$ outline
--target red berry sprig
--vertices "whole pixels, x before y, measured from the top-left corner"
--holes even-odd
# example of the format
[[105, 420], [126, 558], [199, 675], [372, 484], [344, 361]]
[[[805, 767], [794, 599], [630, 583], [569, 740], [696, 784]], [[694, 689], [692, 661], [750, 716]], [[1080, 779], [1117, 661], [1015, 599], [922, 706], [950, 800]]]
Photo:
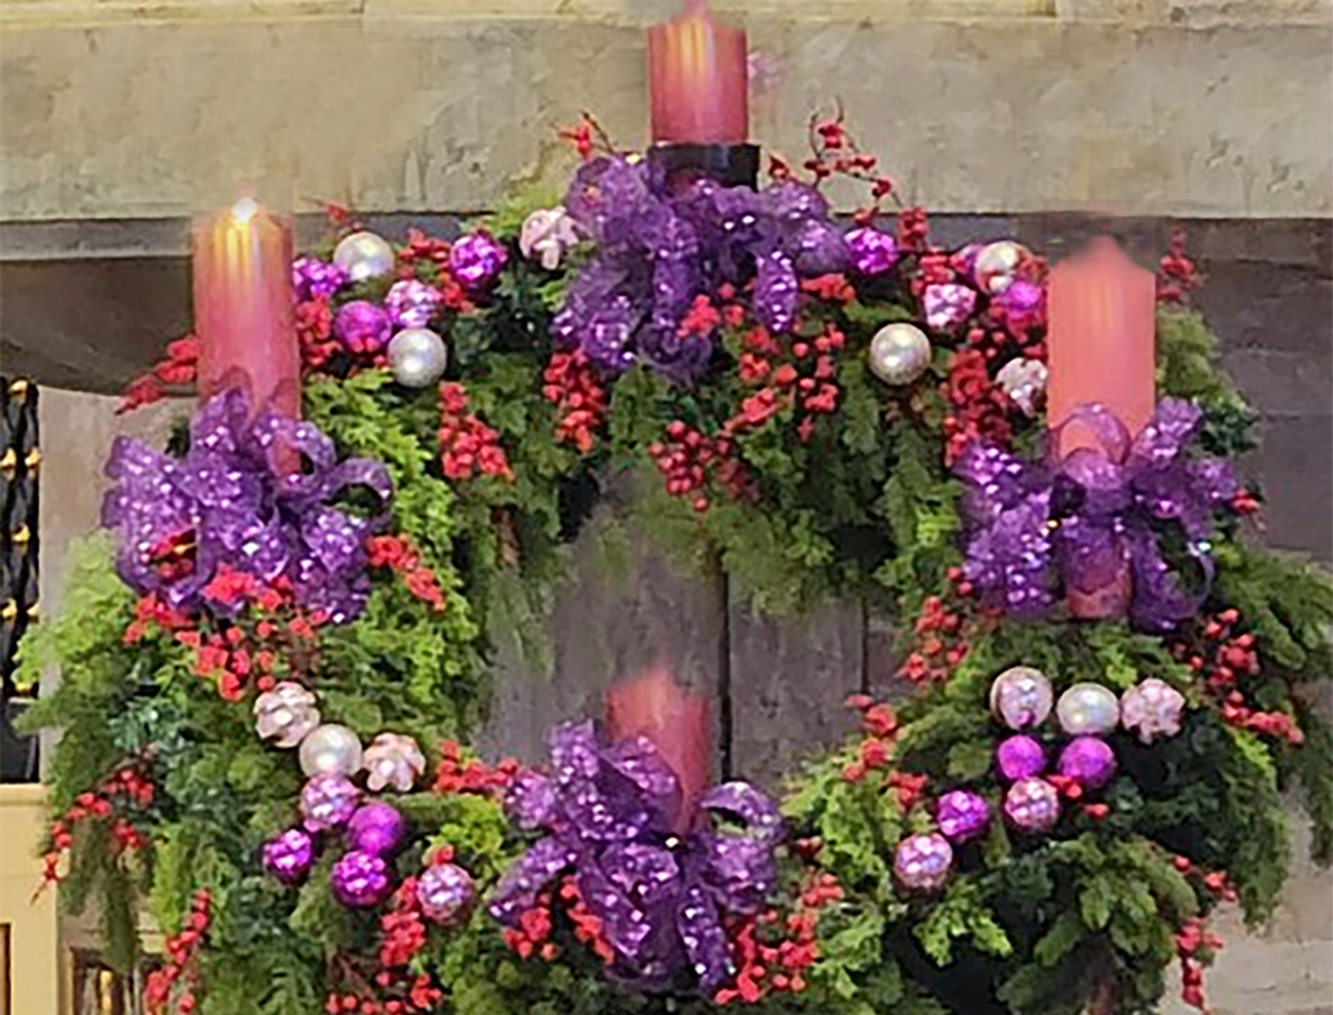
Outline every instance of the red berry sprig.
[[446, 478], [456, 480], [473, 478], [478, 475], [494, 476], [513, 482], [515, 477], [495, 430], [486, 425], [475, 415], [468, 413], [468, 397], [462, 385], [455, 382], [447, 382], [440, 385], [441, 422], [438, 434], [442, 466]]
[[324, 367], [332, 356], [339, 350], [340, 345], [332, 335], [333, 313], [327, 298], [313, 298], [298, 303], [295, 312], [296, 328], [302, 363], [307, 369], [318, 370]]
[[543, 397], [556, 406], [557, 416], [556, 435], [558, 442], [573, 444], [581, 454], [586, 455], [593, 450], [596, 435], [605, 422], [608, 409], [607, 393], [583, 350], [577, 349], [571, 352], [556, 352], [544, 371]]
[[1007, 445], [1013, 436], [1009, 416], [1010, 400], [990, 376], [985, 355], [975, 348], [965, 348], [954, 352], [950, 359], [948, 375], [940, 390], [950, 408], [943, 421], [946, 443], [945, 456], [947, 464], [953, 464], [974, 440], [985, 439]]
[[1194, 262], [1185, 254], [1185, 234], [1183, 229], [1177, 229], [1173, 231], [1168, 253], [1161, 258], [1157, 278], [1157, 300], [1163, 303], [1184, 304], [1188, 302], [1189, 295], [1202, 284]]
[[166, 963], [149, 974], [145, 989], [145, 999], [148, 1015], [164, 1015], [169, 1009], [180, 1015], [190, 1015], [197, 1007], [197, 991], [199, 979], [197, 956], [211, 923], [211, 894], [206, 888], [195, 892], [186, 926], [176, 935], [167, 938], [165, 942]]
[[[812, 156], [803, 163], [803, 168], [812, 175], [815, 187], [836, 176], [855, 181], [868, 187], [871, 203], [855, 212], [856, 221], [863, 224], [874, 219], [887, 198], [897, 201], [895, 185], [890, 177], [879, 171], [879, 157], [861, 151], [846, 127], [844, 111], [840, 107], [833, 118], [811, 118], [808, 134]], [[770, 162], [770, 176], [778, 180], [790, 178], [790, 169], [783, 161], [775, 159]]]
[[[710, 437], [680, 420], [673, 420], [666, 428], [667, 441], [652, 443], [647, 452], [665, 479], [668, 494], [675, 497], [693, 497], [693, 508], [700, 513], [706, 512], [710, 505], [706, 490], [710, 477], [734, 500], [749, 496], [751, 488], [743, 465], [735, 455], [735, 442], [730, 436]], [[752, 416], [767, 418], [778, 409], [757, 403], [748, 409]]]
[[108, 821], [113, 851], [117, 854], [141, 850], [148, 845], [148, 837], [136, 828], [132, 820], [153, 803], [156, 791], [153, 782], [138, 764], [127, 764], [117, 769], [98, 783], [95, 789], [80, 794], [58, 819], [53, 820], [48, 830], [50, 846], [44, 855], [43, 887], [58, 883], [62, 878], [61, 870], [62, 860], [72, 850], [75, 827], [87, 821]]
[[161, 400], [173, 392], [193, 389], [197, 383], [199, 352], [199, 340], [190, 334], [167, 345], [166, 356], [152, 368], [149, 373], [132, 381], [125, 391], [116, 414], [122, 414]]
[[479, 759], [465, 757], [461, 745], [455, 741], [446, 741], [441, 746], [441, 758], [436, 770], [432, 791], [445, 795], [458, 794], [500, 795], [507, 789], [521, 767], [514, 758], [506, 758], [492, 768]]
[[386, 568], [401, 576], [406, 587], [416, 598], [430, 606], [434, 612], [443, 612], [447, 603], [434, 571], [422, 564], [420, 555], [409, 539], [402, 535], [371, 536], [366, 542], [368, 562], [371, 568]]

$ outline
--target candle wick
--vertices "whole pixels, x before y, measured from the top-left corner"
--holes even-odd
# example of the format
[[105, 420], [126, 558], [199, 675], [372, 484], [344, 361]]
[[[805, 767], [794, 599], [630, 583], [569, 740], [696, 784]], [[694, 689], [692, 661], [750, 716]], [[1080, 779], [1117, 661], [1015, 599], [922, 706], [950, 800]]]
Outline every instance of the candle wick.
[[237, 225], [246, 225], [255, 218], [259, 210], [259, 206], [255, 200], [249, 197], [243, 197], [234, 204], [231, 210], [231, 217]]

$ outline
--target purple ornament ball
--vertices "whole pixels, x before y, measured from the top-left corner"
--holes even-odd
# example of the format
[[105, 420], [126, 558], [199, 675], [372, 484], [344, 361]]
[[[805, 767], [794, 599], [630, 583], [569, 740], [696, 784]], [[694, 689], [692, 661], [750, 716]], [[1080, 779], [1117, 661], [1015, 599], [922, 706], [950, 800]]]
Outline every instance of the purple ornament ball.
[[357, 808], [360, 792], [354, 784], [344, 776], [336, 774], [327, 774], [310, 779], [302, 789], [299, 804], [305, 829], [313, 833], [340, 827], [349, 821]]
[[334, 333], [348, 350], [354, 353], [373, 353], [379, 351], [389, 340], [392, 335], [392, 321], [384, 309], [369, 301], [357, 300], [346, 304], [338, 311], [333, 324]]
[[452, 863], [441, 863], [426, 869], [418, 878], [415, 890], [416, 897], [426, 918], [436, 923], [453, 924], [460, 922], [472, 908], [476, 900], [475, 886], [472, 877], [464, 868]]
[[953, 851], [949, 841], [940, 833], [924, 833], [910, 836], [900, 842], [895, 852], [894, 871], [903, 886], [912, 891], [931, 891], [942, 887], [947, 880], [952, 867]]
[[505, 247], [483, 230], [463, 237], [454, 243], [450, 251], [450, 269], [455, 278], [466, 288], [473, 291], [486, 287], [497, 278], [507, 262], [508, 256]]
[[990, 820], [990, 808], [986, 800], [977, 793], [964, 790], [954, 790], [941, 797], [937, 806], [937, 823], [940, 830], [947, 838], [956, 843], [961, 843], [979, 834], [986, 829]]
[[265, 843], [262, 852], [263, 867], [274, 877], [286, 884], [295, 884], [304, 879], [312, 866], [314, 854], [314, 846], [310, 835], [301, 828], [291, 828]]
[[377, 905], [386, 898], [390, 890], [387, 862], [383, 858], [360, 850], [352, 850], [337, 861], [330, 874], [332, 891], [336, 899], [346, 906], [356, 908], [369, 908]]
[[854, 269], [863, 276], [871, 276], [881, 274], [892, 269], [899, 259], [899, 252], [897, 242], [894, 236], [870, 226], [864, 226], [852, 230], [846, 236], [846, 243]]
[[1004, 803], [1004, 814], [1017, 829], [1032, 833], [1047, 832], [1057, 824], [1060, 813], [1059, 793], [1055, 786], [1041, 778], [1026, 778], [1014, 783], [1007, 792]]
[[402, 842], [406, 832], [406, 823], [401, 813], [389, 804], [379, 801], [372, 801], [358, 808], [350, 819], [348, 830], [349, 841], [353, 849], [379, 856], [392, 853]]
[[1046, 769], [1046, 754], [1041, 744], [1031, 737], [1024, 735], [1017, 735], [1006, 738], [996, 749], [996, 764], [1003, 777], [1010, 782], [1039, 775]]
[[303, 255], [293, 262], [293, 284], [299, 300], [326, 299], [334, 295], [347, 284], [349, 280], [347, 271], [340, 266]]
[[1115, 774], [1117, 764], [1114, 752], [1109, 744], [1094, 737], [1079, 737], [1070, 742], [1062, 751], [1058, 763], [1061, 774], [1073, 780], [1086, 789], [1097, 789], [1107, 784]]

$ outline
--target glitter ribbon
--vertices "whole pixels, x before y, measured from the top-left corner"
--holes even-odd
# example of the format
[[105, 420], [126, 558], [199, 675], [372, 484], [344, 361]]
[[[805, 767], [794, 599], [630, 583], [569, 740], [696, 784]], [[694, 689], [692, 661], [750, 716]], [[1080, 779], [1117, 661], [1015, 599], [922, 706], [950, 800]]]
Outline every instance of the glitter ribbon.
[[[1198, 613], [1215, 573], [1209, 543], [1215, 511], [1235, 497], [1239, 487], [1229, 463], [1213, 457], [1192, 457], [1185, 452], [1198, 433], [1202, 412], [1189, 401], [1163, 398], [1147, 427], [1132, 441], [1125, 427], [1103, 405], [1080, 406], [1051, 438], [1051, 448], [1058, 447], [1062, 428], [1076, 422], [1092, 434], [1098, 446], [1077, 449], [1058, 460], [1032, 464], [993, 444], [978, 441], [960, 459], [955, 470], [969, 487], [962, 503], [968, 538], [965, 572], [986, 603], [1018, 616], [1042, 615], [1055, 599], [1055, 571], [1066, 587], [1090, 592], [1113, 580], [1127, 564], [1134, 583], [1129, 615], [1140, 628], [1161, 632]], [[1168, 563], [1162, 547], [1173, 526], [1184, 538], [1184, 551], [1199, 572], [1191, 592], [1179, 570]]]
[[[299, 604], [340, 624], [357, 616], [370, 590], [363, 546], [366, 536], [379, 528], [393, 493], [388, 473], [380, 462], [354, 458], [338, 464], [333, 442], [312, 424], [266, 412], [251, 423], [246, 395], [233, 389], [213, 396], [198, 409], [191, 423], [189, 451], [178, 459], [128, 437], [117, 438], [104, 472], [116, 483], [103, 501], [102, 524], [119, 532], [117, 568], [123, 580], [141, 594], [159, 594], [176, 610], [191, 611], [205, 605], [214, 612], [226, 613], [229, 605], [203, 596], [204, 590], [223, 564], [268, 584], [286, 577]], [[360, 518], [333, 503], [351, 488], [367, 488], [374, 496], [379, 514]], [[298, 454], [305, 468], [293, 472], [285, 466]], [[173, 551], [179, 556], [168, 566], [162, 558]]]
[[[678, 837], [671, 830], [681, 801], [678, 780], [648, 739], [636, 736], [607, 747], [599, 742], [590, 722], [558, 726], [551, 735], [552, 775], [527, 774], [514, 785], [507, 805], [516, 825], [547, 832], [501, 879], [487, 907], [493, 917], [507, 926], [519, 927], [521, 915], [535, 906], [539, 895], [564, 875], [572, 875], [586, 906], [601, 922], [602, 933], [615, 954], [614, 974], [645, 989], [663, 988], [689, 974], [709, 996], [728, 982], [735, 971], [723, 918], [758, 914], [778, 882], [774, 848], [781, 835], [781, 820], [774, 802], [747, 782], [731, 782], [714, 787], [701, 797], [694, 831]], [[727, 831], [716, 827], [714, 818], [725, 816], [733, 822]]]
[[696, 381], [708, 367], [715, 337], [682, 326], [697, 296], [717, 297], [716, 288], [726, 283], [740, 288], [754, 279], [753, 310], [757, 319], [776, 332], [787, 331], [795, 322], [800, 279], [842, 270], [849, 259], [846, 244], [822, 196], [812, 188], [788, 180], [758, 192], [745, 187], [727, 188], [705, 179], [676, 194], [667, 187], [660, 168], [647, 161], [620, 156], [593, 159], [579, 170], [564, 203], [577, 227], [596, 242], [596, 252], [574, 279], [553, 325], [556, 336], [565, 346], [581, 348], [598, 368], [614, 375], [641, 361], [680, 383]]

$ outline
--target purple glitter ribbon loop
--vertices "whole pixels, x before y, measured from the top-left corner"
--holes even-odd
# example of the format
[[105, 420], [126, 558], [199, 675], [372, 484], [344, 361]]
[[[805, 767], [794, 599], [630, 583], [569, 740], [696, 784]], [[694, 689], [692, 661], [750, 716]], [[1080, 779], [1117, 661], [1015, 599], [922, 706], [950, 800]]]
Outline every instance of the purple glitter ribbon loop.
[[[116, 483], [103, 502], [102, 524], [119, 532], [118, 573], [138, 594], [159, 594], [176, 610], [193, 611], [204, 606], [225, 615], [233, 606], [204, 598], [202, 593], [223, 563], [268, 584], [285, 575], [302, 607], [325, 613], [336, 624], [357, 616], [368, 594], [364, 540], [382, 524], [393, 490], [383, 464], [360, 458], [337, 463], [334, 443], [311, 424], [266, 413], [251, 423], [245, 394], [234, 390], [217, 394], [199, 407], [191, 425], [190, 449], [183, 458], [174, 458], [128, 437], [116, 440], [105, 472]], [[346, 512], [332, 503], [352, 486], [372, 491], [381, 513], [365, 519]], [[188, 566], [164, 568], [159, 559], [164, 549], [178, 543], [194, 547]], [[305, 466], [292, 472], [284, 463], [299, 455]]]
[[[1198, 433], [1202, 412], [1188, 401], [1163, 398], [1149, 424], [1132, 440], [1120, 421], [1101, 405], [1082, 406], [1052, 435], [1051, 448], [1058, 447], [1062, 429], [1075, 422], [1091, 433], [1099, 446], [1079, 449], [1049, 463], [1026, 463], [1004, 449], [980, 441], [969, 447], [955, 467], [967, 487], [962, 503], [968, 538], [965, 572], [985, 602], [1019, 616], [1040, 616], [1055, 602], [1056, 571], [1066, 587], [1088, 592], [1104, 586], [1127, 564], [1134, 582], [1129, 614], [1137, 626], [1161, 632], [1198, 613], [1209, 590], [1215, 570], [1208, 541], [1216, 511], [1235, 497], [1239, 487], [1229, 463], [1213, 458], [1190, 457], [1186, 452]], [[1180, 570], [1168, 563], [1157, 537], [1162, 523], [1176, 523], [1186, 538], [1186, 551], [1198, 573], [1191, 592]]]
[[665, 988], [687, 976], [709, 995], [728, 982], [735, 972], [722, 920], [728, 915], [754, 915], [778, 884], [774, 849], [783, 829], [775, 802], [749, 784], [737, 781], [712, 788], [699, 803], [700, 814], [731, 818], [736, 827], [723, 829], [710, 819], [684, 838], [672, 834], [673, 821], [680, 804], [679, 780], [648, 739], [636, 736], [607, 747], [599, 742], [591, 722], [557, 726], [551, 736], [552, 775], [528, 774], [516, 781], [505, 806], [518, 827], [547, 833], [501, 878], [487, 906], [493, 918], [508, 926], [517, 926], [523, 913], [562, 877], [573, 875], [585, 904], [601, 922], [602, 932], [616, 955], [612, 974], [645, 989]]
[[552, 326], [556, 338], [563, 346], [581, 348], [599, 369], [614, 376], [641, 362], [677, 383], [694, 383], [707, 370], [717, 336], [682, 327], [697, 296], [703, 295], [716, 302], [723, 283], [740, 288], [754, 280], [753, 305], [754, 316], [775, 332], [787, 331], [795, 324], [801, 279], [845, 269], [849, 261], [848, 247], [823, 197], [812, 188], [791, 181], [758, 192], [747, 188], [724, 188], [707, 179], [674, 193], [651, 161], [619, 156], [592, 159], [579, 170], [564, 203], [580, 230], [595, 242], [596, 252], [573, 281]]

